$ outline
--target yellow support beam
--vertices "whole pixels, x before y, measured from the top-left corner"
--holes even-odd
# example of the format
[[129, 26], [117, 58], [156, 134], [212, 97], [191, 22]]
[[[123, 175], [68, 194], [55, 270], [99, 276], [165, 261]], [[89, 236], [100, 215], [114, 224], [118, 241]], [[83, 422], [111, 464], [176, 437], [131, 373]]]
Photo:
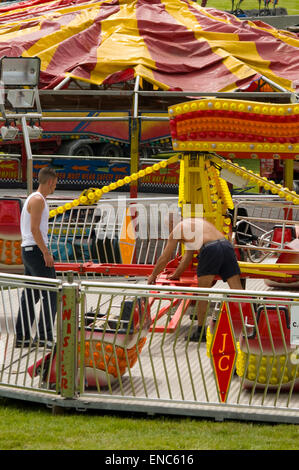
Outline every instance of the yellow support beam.
[[[131, 170], [134, 174], [138, 173], [139, 163], [139, 129], [140, 125], [139, 123], [139, 119], [135, 118], [132, 118], [131, 127], [131, 146], [130, 144], [131, 154], [130, 158], [131, 164]], [[137, 198], [138, 189], [137, 191], [138, 186], [137, 182], [138, 178], [132, 179], [131, 183], [130, 192], [131, 197]]]
[[[258, 263], [258, 267], [259, 272], [264, 270], [279, 271], [286, 271], [291, 269], [293, 271], [298, 271], [298, 275], [299, 273], [299, 264], [294, 264], [280, 263], [276, 264], [268, 263]], [[245, 262], [239, 261], [239, 264], [240, 268], [244, 269], [248, 269], [255, 268], [257, 267], [256, 263]]]
[[239, 268], [241, 269], [241, 273], [246, 274], [255, 274], [259, 276], [260, 276], [262, 272], [263, 277], [267, 278], [276, 277], [280, 279], [283, 279], [292, 278], [293, 276], [289, 274], [283, 272], [263, 271], [262, 271], [259, 269]]
[[293, 187], [294, 166], [294, 160], [288, 159], [287, 158], [284, 162], [284, 183], [287, 188], [292, 191]]
[[231, 220], [227, 215], [227, 210], [234, 208], [228, 187], [226, 182], [219, 177], [219, 172], [212, 163], [209, 155], [192, 153], [194, 154], [184, 154], [181, 159], [179, 191], [179, 205], [181, 208], [183, 217], [198, 216], [202, 216], [211, 222], [228, 238], [230, 230]]

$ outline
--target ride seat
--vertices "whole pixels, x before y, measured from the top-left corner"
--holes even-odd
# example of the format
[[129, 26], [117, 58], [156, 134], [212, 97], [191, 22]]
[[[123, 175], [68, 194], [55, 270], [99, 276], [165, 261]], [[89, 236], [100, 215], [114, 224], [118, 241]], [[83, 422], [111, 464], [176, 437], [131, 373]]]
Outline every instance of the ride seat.
[[[278, 243], [282, 243], [284, 244], [292, 241], [292, 240], [296, 238], [296, 230], [294, 225], [285, 225], [284, 228], [284, 234], [283, 231], [283, 226], [281, 225], [275, 225], [273, 229], [272, 243], [273, 242]], [[275, 243], [271, 244], [271, 248], [276, 247]]]
[[[254, 242], [258, 240], [258, 237], [252, 233], [251, 227], [249, 223], [245, 220], [240, 220], [236, 223], [235, 234], [236, 243], [240, 245], [252, 244]], [[240, 217], [248, 217], [248, 214], [247, 209], [239, 207], [237, 210], [237, 216]]]

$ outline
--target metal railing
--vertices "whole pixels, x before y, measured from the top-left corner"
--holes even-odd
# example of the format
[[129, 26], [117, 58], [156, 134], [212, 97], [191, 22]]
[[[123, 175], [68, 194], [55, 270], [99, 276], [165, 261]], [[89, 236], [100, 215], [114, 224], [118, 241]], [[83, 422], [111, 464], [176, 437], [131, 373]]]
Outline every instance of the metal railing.
[[71, 263], [85, 263], [91, 261], [95, 263], [154, 264], [162, 252], [169, 237], [169, 215], [177, 212], [177, 198], [167, 197], [162, 200], [153, 197], [138, 199], [120, 197], [116, 199], [103, 199], [95, 206], [79, 206], [73, 207], [69, 210], [50, 219], [49, 230], [49, 244], [56, 261]]
[[[141, 265], [154, 265], [166, 245], [171, 229], [170, 218], [178, 216], [177, 203], [177, 197], [149, 197], [136, 199], [120, 196], [114, 199], [103, 198], [95, 205], [83, 206], [70, 204], [70, 209], [65, 211], [64, 207], [68, 201], [62, 200], [49, 201], [50, 209], [61, 207], [62, 211], [56, 210], [56, 215], [49, 220], [49, 245], [55, 259], [56, 263], [70, 264], [70, 270], [74, 264], [94, 263], [109, 264], [121, 263], [127, 265], [132, 264]], [[253, 262], [269, 261], [274, 262], [278, 260], [280, 256], [290, 252], [287, 246], [292, 239], [296, 237], [296, 225], [299, 225], [299, 207], [279, 198], [259, 195], [247, 197], [233, 196], [235, 208], [232, 221], [233, 233], [233, 239], [235, 246], [242, 254], [242, 260]], [[100, 271], [96, 274], [89, 271], [88, 277], [108, 276], [108, 272]], [[81, 272], [80, 278], [88, 275]], [[293, 249], [292, 254], [297, 255], [297, 251]], [[21, 264], [16, 272], [21, 272]]]
[[[82, 397], [100, 393], [108, 398], [114, 396], [140, 401], [146, 398], [148, 406], [155, 407], [155, 401], [167, 402], [168, 407], [197, 405], [199, 409], [214, 406], [213, 414], [219, 407], [232, 406], [244, 411], [247, 405], [262, 412], [270, 409], [278, 411], [296, 410], [299, 402], [295, 392], [299, 373], [296, 356], [290, 346], [290, 318], [298, 306], [299, 296], [295, 294], [291, 301], [287, 293], [228, 291], [224, 289], [214, 289], [210, 291], [203, 289], [158, 287], [154, 293], [151, 286], [139, 285], [107, 285], [83, 281], [82, 286], [84, 299], [81, 306], [81, 325], [83, 320], [88, 324], [84, 337], [80, 336], [80, 366], [81, 370], [80, 393]], [[201, 300], [208, 300], [208, 308], [205, 322], [207, 326], [207, 344], [200, 339], [197, 344], [190, 341], [190, 336], [196, 324], [198, 305]], [[128, 308], [131, 313], [127, 318], [127, 327], [124, 318]]]
[[[162, 252], [170, 234], [169, 217], [174, 214], [178, 215], [176, 197], [153, 198], [155, 197], [133, 199], [122, 197], [114, 199], [101, 199], [96, 206], [77, 206], [50, 219], [49, 244], [57, 262], [78, 263], [95, 262], [93, 263], [154, 264]], [[276, 197], [260, 196], [243, 197], [237, 196], [233, 197], [235, 208], [233, 218], [233, 235], [235, 246], [243, 251], [245, 258], [253, 262], [259, 262], [289, 251], [285, 245], [296, 237], [295, 228], [299, 223], [299, 207]]]
[[[50, 352], [46, 350], [46, 345], [41, 336], [48, 342], [48, 335], [56, 341], [60, 341], [57, 335], [57, 323], [56, 313], [51, 310], [51, 296], [57, 296], [57, 316], [60, 317], [61, 293], [61, 280], [45, 279], [18, 275], [0, 274], [0, 384], [19, 389], [37, 390], [41, 389], [51, 391], [48, 381], [43, 382], [47, 367], [52, 364], [55, 352], [54, 341]], [[49, 322], [49, 330], [45, 331], [47, 322]]]
[[299, 225], [299, 207], [288, 202], [275, 197], [263, 196], [253, 196], [244, 198], [240, 197], [234, 197], [234, 203], [235, 207], [233, 221], [235, 247], [243, 250], [246, 258], [252, 262], [261, 262], [273, 258], [278, 258], [281, 253], [289, 253], [288, 245], [292, 240], [296, 238], [296, 225], [298, 231]]
[[[230, 418], [268, 421], [299, 422], [299, 365], [297, 325], [299, 309], [299, 293], [267, 291], [234, 291], [223, 288], [207, 289], [145, 285], [142, 279], [120, 283], [89, 281], [75, 282], [70, 275], [67, 281], [36, 279], [24, 276], [0, 275], [1, 308], [0, 394], [35, 401], [41, 401], [50, 406], [73, 407], [79, 409], [93, 408], [142, 411], [155, 413], [209, 416], [218, 419]], [[41, 344], [25, 343], [16, 348], [16, 315], [20, 307], [22, 291], [34, 288], [39, 294], [52, 291], [57, 292], [57, 315], [55, 321], [55, 344], [49, 349]], [[207, 339], [200, 337], [198, 342], [191, 342], [191, 334], [196, 326], [199, 302], [207, 300], [208, 304], [205, 320]], [[32, 328], [32, 337], [37, 323], [37, 309]]]

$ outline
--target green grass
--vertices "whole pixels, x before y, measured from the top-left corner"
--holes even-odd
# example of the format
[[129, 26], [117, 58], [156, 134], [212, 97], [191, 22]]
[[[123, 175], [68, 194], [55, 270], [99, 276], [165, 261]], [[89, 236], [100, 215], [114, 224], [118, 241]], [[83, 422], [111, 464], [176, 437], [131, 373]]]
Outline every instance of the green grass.
[[147, 417], [143, 415], [131, 415], [118, 413], [103, 414], [98, 411], [81, 412], [69, 411], [62, 415], [55, 415], [43, 405], [35, 404], [0, 397], [0, 450], [298, 450], [299, 426], [282, 424], [273, 425], [230, 421], [221, 422], [180, 417]]
[[[277, 7], [281, 7], [286, 8], [289, 15], [299, 15], [299, 8], [297, 0], [279, 0]], [[223, 10], [230, 11], [232, 7], [232, 0], [208, 0], [206, 7], [220, 9], [218, 10]], [[243, 10], [258, 9], [259, 5], [258, 0], [243, 0], [240, 6]], [[261, 9], [264, 4], [263, 0], [261, 0]], [[270, 4], [270, 8], [274, 7], [272, 1]], [[201, 4], [201, 0], [198, 0], [198, 3]], [[237, 0], [235, 0], [235, 4], [236, 6]]]
[[[82, 413], [69, 411], [62, 415], [53, 415], [49, 409], [42, 405], [0, 398], [0, 450], [298, 450], [299, 434], [299, 426], [282, 424], [273, 425], [231, 421], [226, 421], [221, 423], [210, 420], [170, 417], [147, 417], [143, 415], [113, 414], [103, 414], [99, 412], [88, 412]], [[222, 10], [231, 10], [231, 0], [208, 0], [207, 7], [213, 7]], [[279, 0], [279, 6], [287, 8], [288, 14], [299, 14], [299, 8], [295, 9], [295, 0]], [[242, 9], [258, 8], [258, 0], [244, 0], [241, 5]]]

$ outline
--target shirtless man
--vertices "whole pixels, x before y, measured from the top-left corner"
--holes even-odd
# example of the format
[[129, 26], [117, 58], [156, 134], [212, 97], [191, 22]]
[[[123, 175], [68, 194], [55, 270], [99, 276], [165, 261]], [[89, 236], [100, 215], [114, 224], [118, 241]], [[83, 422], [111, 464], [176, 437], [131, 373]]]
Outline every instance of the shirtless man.
[[[230, 289], [243, 290], [240, 278], [240, 271], [234, 249], [231, 243], [215, 228], [213, 224], [202, 218], [187, 218], [178, 223], [170, 235], [169, 239], [165, 248], [148, 279], [148, 284], [154, 284], [159, 273], [162, 272], [169, 261], [176, 247], [178, 242], [184, 243], [185, 251], [180, 263], [173, 274], [167, 277], [170, 279], [178, 279], [189, 265], [193, 257], [194, 253], [198, 252], [198, 266], [197, 270], [198, 284], [199, 288], [210, 288], [213, 284], [216, 275], [220, 275], [224, 282], [228, 282]], [[203, 324], [207, 308], [207, 301], [199, 301], [198, 320], [198, 328], [189, 339], [192, 341], [205, 340], [205, 331], [202, 332]]]

